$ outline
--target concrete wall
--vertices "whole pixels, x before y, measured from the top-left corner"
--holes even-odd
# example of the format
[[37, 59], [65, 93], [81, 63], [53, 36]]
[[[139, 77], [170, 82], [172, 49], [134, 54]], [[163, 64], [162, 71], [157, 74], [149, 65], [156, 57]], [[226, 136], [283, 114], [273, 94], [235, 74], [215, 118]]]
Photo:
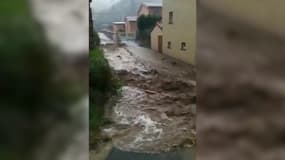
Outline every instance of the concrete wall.
[[[119, 38], [122, 39], [120, 38], [125, 37], [125, 28], [126, 30], [125, 24], [113, 24], [113, 33], [119, 32], [118, 33]], [[116, 40], [118, 38], [116, 36], [118, 35], [115, 34], [113, 34], [113, 40]]]
[[134, 40], [136, 38], [137, 26], [137, 22], [135, 21], [127, 21], [126, 24], [126, 38], [130, 40]]
[[157, 26], [156, 26], [151, 33], [151, 48], [156, 51], [158, 52], [158, 36], [162, 36], [162, 30]]
[[137, 25], [136, 21], [130, 21], [126, 23], [126, 32], [129, 33], [135, 33], [137, 29]]
[[125, 24], [113, 24], [113, 32], [118, 32], [116, 31], [123, 30], [121, 31], [125, 32]]
[[285, 4], [285, 0], [213, 0], [200, 0], [199, 3], [203, 4], [203, 5], [216, 10], [232, 17], [237, 18], [244, 21], [257, 27], [285, 37], [285, 22], [284, 18], [285, 10], [284, 8]]
[[[195, 64], [196, 38], [196, 0], [164, 0], [163, 3], [163, 52], [168, 55], [176, 58], [191, 64]], [[173, 24], [169, 24], [169, 12], [173, 10]], [[186, 43], [186, 51], [181, 50], [181, 45], [182, 41]], [[168, 41], [172, 42], [171, 43], [171, 49], [168, 48]]]

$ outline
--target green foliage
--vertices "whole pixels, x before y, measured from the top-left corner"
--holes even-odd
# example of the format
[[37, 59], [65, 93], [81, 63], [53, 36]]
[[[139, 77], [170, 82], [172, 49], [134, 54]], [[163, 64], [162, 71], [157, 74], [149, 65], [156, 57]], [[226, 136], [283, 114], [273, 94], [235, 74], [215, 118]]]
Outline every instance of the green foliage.
[[0, 2], [0, 15], [3, 16], [20, 16], [28, 18], [29, 10], [28, 1], [24, 0], [11, 0], [7, 1], [4, 1]]
[[157, 22], [161, 20], [161, 17], [154, 16], [150, 15], [144, 16], [146, 15], [140, 15], [142, 16], [138, 17], [137, 24], [139, 30], [141, 31], [150, 30], [148, 29], [153, 29], [155, 26]]
[[90, 86], [89, 90], [90, 90], [89, 94], [90, 100], [90, 128], [93, 129], [98, 128], [98, 127], [102, 121], [104, 109], [103, 106], [107, 98], [107, 95], [110, 90], [112, 90], [112, 77], [110, 68], [106, 60], [103, 55], [101, 50], [98, 48], [90, 52], [89, 59], [89, 67], [90, 65], [89, 74], [89, 80]]
[[107, 61], [104, 57], [102, 52], [103, 51], [98, 48], [94, 50], [90, 51], [89, 58], [89, 67], [90, 65], [89, 74], [89, 81], [90, 85], [89, 90], [89, 99], [90, 97], [89, 104], [89, 122], [90, 134], [89, 132], [90, 138], [90, 146], [91, 148], [96, 147], [99, 141], [102, 140], [100, 134], [99, 130], [100, 126], [104, 125], [109, 122], [108, 121], [104, 116], [104, 106], [106, 102], [111, 94], [117, 94], [117, 90], [121, 87], [120, 83], [116, 79], [112, 78], [112, 73]]
[[161, 19], [161, 17], [160, 17], [149, 15], [147, 16], [143, 15], [139, 17], [138, 16], [137, 24], [138, 30], [137, 39], [145, 46], [150, 46], [150, 38], [151, 32], [155, 26], [157, 22], [159, 22]]
[[104, 57], [101, 50], [98, 48], [90, 52], [89, 60], [90, 70], [89, 69], [90, 75], [90, 86], [92, 90], [94, 90], [93, 89], [101, 92], [105, 92], [109, 90], [111, 86], [111, 72], [108, 64], [106, 59]]
[[[1, 90], [0, 97], [0, 103], [1, 109], [0, 116], [4, 122], [0, 127], [1, 131], [1, 139], [0, 150], [7, 153], [0, 153], [0, 160], [1, 159], [8, 159], [12, 157], [18, 157], [15, 159], [32, 159], [28, 156], [44, 137], [44, 133], [48, 130], [52, 122], [58, 122], [58, 120], [66, 118], [70, 104], [72, 104], [81, 96], [79, 84], [69, 79], [55, 79], [58, 68], [56, 63], [53, 58], [55, 53], [51, 50], [42, 28], [31, 15], [28, 0], [10, 0], [0, 2], [0, 53], [0, 65], [1, 81], [0, 86]], [[49, 119], [49, 123], [43, 124], [45, 119]], [[8, 152], [12, 150], [13, 156]], [[5, 154], [5, 158], [1, 156]]]
[[[43, 105], [46, 101], [45, 99], [50, 85], [50, 79], [53, 68], [51, 57], [47, 43], [43, 33], [40, 27], [31, 17], [23, 19], [21, 14], [19, 15], [15, 13], [14, 15], [4, 17], [0, 23], [1, 38], [0, 49], [1, 50], [0, 59], [1, 87], [1, 91], [3, 94], [1, 101], [1, 106], [8, 106], [20, 109], [28, 113], [32, 113], [45, 108], [47, 104]], [[17, 8], [21, 8], [18, 5]]]
[[63, 79], [56, 81], [52, 80], [57, 69], [52, 57], [54, 57], [45, 38], [44, 34], [39, 25], [31, 20], [7, 20], [5, 25], [1, 23], [0, 27], [2, 43], [0, 45], [1, 54], [0, 55], [0, 62], [1, 84], [3, 87], [1, 90], [3, 94], [1, 102], [1, 106], [9, 106], [9, 108], [16, 108], [24, 111], [31, 115], [35, 115], [42, 110], [53, 111], [60, 111], [65, 112], [66, 108], [65, 107], [74, 102], [79, 95], [79, 86], [75, 83], [68, 79]]

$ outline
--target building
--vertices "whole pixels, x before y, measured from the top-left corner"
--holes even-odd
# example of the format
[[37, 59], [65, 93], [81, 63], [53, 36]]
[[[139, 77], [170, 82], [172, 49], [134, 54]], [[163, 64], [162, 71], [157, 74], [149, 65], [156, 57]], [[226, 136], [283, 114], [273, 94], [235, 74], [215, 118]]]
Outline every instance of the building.
[[195, 64], [196, 39], [196, 0], [163, 0], [163, 16], [162, 20], [163, 32], [162, 30], [163, 36], [163, 53], [191, 64]]
[[113, 22], [113, 32], [112, 30], [113, 34], [113, 39], [114, 41], [117, 37], [115, 36], [124, 37], [125, 35], [125, 22]]
[[137, 30], [137, 16], [127, 16], [125, 19], [125, 30], [127, 39], [135, 39]]
[[161, 3], [159, 2], [143, 2], [140, 6], [137, 14], [139, 15], [137, 16], [146, 15], [152, 15], [161, 17], [162, 13], [162, 1]]
[[156, 51], [160, 53], [164, 52], [163, 51], [163, 36], [162, 29], [163, 29], [161, 24], [159, 23], [158, 22], [151, 33], [151, 48]]
[[121, 32], [125, 33], [125, 22], [113, 22], [113, 31], [114, 33], [119, 32], [120, 32], [123, 33]]

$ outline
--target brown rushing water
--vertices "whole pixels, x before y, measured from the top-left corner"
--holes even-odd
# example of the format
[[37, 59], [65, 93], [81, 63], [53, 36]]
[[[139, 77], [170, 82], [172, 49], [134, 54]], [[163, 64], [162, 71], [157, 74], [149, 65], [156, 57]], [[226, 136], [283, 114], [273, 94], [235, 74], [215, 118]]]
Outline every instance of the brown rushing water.
[[[113, 108], [111, 116], [115, 124], [107, 128], [103, 129], [104, 134], [109, 134], [113, 139], [114, 145], [120, 149], [129, 151], [144, 152], [152, 153], [169, 151], [175, 148], [183, 148], [192, 147], [195, 142], [195, 112], [196, 108], [195, 99], [195, 90], [196, 84], [194, 80], [193, 71], [190, 66], [155, 53], [145, 53], [148, 58], [152, 58], [152, 62], [148, 61], [140, 56], [136, 56], [135, 49], [132, 50], [132, 53], [123, 48], [112, 49], [108, 48], [105, 51], [105, 56], [117, 77], [121, 80], [123, 86], [121, 90], [121, 95]], [[140, 52], [139, 47], [137, 52]]]

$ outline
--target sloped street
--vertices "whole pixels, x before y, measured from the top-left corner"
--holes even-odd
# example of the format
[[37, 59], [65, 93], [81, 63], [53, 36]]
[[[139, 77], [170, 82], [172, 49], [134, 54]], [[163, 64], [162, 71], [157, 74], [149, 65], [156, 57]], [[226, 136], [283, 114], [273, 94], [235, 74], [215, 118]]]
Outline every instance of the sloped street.
[[113, 70], [115, 75], [122, 84], [121, 93], [111, 111], [110, 116], [114, 123], [103, 130], [104, 134], [108, 135], [112, 138], [115, 147], [125, 151], [153, 153], [165, 152], [180, 148], [192, 148], [195, 144], [195, 137], [196, 133], [195, 128], [196, 97], [195, 92], [196, 85], [195, 78], [195, 68], [182, 62], [154, 52], [148, 49], [132, 45], [131, 47], [119, 48], [114, 49], [108, 48], [104, 49], [105, 56]]

